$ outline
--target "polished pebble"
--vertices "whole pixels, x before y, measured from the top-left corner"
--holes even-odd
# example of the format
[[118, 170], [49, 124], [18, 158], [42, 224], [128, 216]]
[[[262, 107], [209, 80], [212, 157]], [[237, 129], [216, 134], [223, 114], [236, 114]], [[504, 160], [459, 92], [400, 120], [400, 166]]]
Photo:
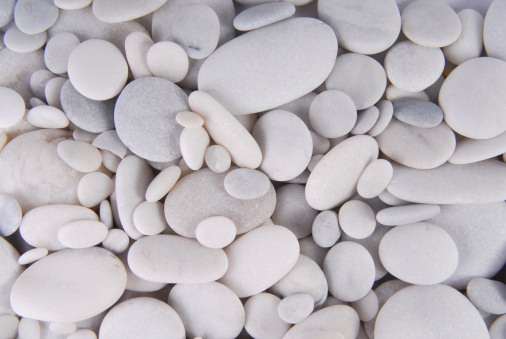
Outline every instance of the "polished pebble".
[[161, 200], [172, 188], [176, 183], [179, 179], [181, 175], [181, 169], [177, 166], [169, 166], [158, 174], [147, 187], [145, 197], [148, 202], [153, 202]]
[[331, 210], [327, 210], [319, 213], [315, 218], [313, 222], [312, 229], [312, 236], [316, 244], [317, 244], [321, 247], [326, 248], [332, 247], [339, 239], [341, 235], [341, 230], [339, 226], [338, 216], [337, 213]]
[[40, 334], [41, 331], [39, 322], [37, 320], [26, 318], [22, 318], [19, 320], [18, 333], [18, 338], [21, 339], [40, 339]]
[[44, 60], [47, 68], [52, 72], [56, 74], [67, 73], [67, 66], [70, 55], [73, 49], [79, 45], [80, 41], [74, 34], [69, 32], [64, 32], [66, 33], [61, 33], [54, 36], [48, 41], [44, 50]]
[[492, 1], [486, 13], [483, 29], [483, 41], [488, 56], [498, 58], [506, 61], [506, 49], [504, 45], [506, 37], [504, 33], [505, 22], [503, 19], [506, 12], [506, 4], [503, 0]]
[[299, 294], [293, 294], [282, 299], [278, 306], [278, 314], [281, 319], [286, 322], [291, 324], [295, 324], [300, 322], [309, 316], [313, 312], [314, 306], [314, 302], [312, 297], [308, 294], [301, 293]]
[[76, 126], [72, 134], [74, 140], [79, 141], [86, 142], [91, 144], [98, 135], [97, 133], [94, 133], [86, 131]]
[[467, 286], [466, 292], [469, 299], [478, 309], [489, 313], [501, 315], [506, 313], [506, 284], [502, 282], [483, 278], [476, 278], [471, 280]]
[[366, 238], [372, 234], [376, 226], [376, 221], [374, 212], [368, 204], [359, 200], [348, 200], [339, 210], [339, 225], [343, 231], [345, 233], [349, 236], [356, 239], [362, 239]]
[[7, 87], [0, 87], [0, 128], [6, 128], [11, 127], [17, 124], [23, 117], [25, 113], [25, 103], [22, 97], [15, 91]]
[[440, 213], [441, 209], [439, 205], [419, 204], [415, 204], [411, 205], [407, 205], [391, 207], [380, 210], [376, 215], [376, 220], [380, 223], [386, 226], [394, 226], [414, 223], [426, 220], [435, 217]]
[[350, 303], [350, 306], [356, 311], [359, 316], [360, 320], [365, 322], [376, 318], [379, 309], [379, 305], [378, 298], [376, 294], [373, 290], [370, 290], [366, 296], [359, 300]]
[[45, 31], [53, 25], [58, 18], [59, 10], [54, 4], [52, 0], [21, 0], [16, 3], [14, 14], [14, 19], [19, 29], [26, 34], [37, 34]]
[[248, 31], [269, 25], [279, 21], [284, 20], [290, 17], [295, 13], [296, 9], [294, 5], [287, 2], [267, 2], [267, 3], [254, 6], [246, 9], [238, 14], [234, 19], [233, 23], [235, 28], [240, 31]]
[[149, 49], [147, 53], [147, 64], [152, 74], [158, 77], [167, 79], [174, 83], [176, 83], [184, 79], [188, 71], [189, 63], [187, 54], [182, 47], [175, 43], [170, 41], [164, 41], [153, 44]]
[[230, 168], [231, 164], [231, 158], [229, 152], [223, 146], [217, 145], [212, 145], [207, 148], [204, 156], [205, 162], [208, 168], [217, 173], [222, 173], [226, 171]]
[[107, 237], [108, 231], [107, 227], [102, 222], [91, 220], [79, 220], [67, 224], [60, 228], [57, 236], [60, 243], [66, 247], [71, 248], [88, 248], [99, 244]]
[[121, 158], [110, 152], [106, 150], [100, 150], [100, 152], [102, 156], [102, 164], [105, 168], [113, 173], [116, 173], [118, 167], [120, 162], [121, 162]]
[[179, 112], [176, 116], [176, 120], [182, 127], [187, 128], [195, 128], [202, 127], [204, 123], [204, 119], [199, 115], [193, 112], [189, 111], [182, 111], [184, 112]]
[[0, 193], [0, 236], [5, 237], [12, 235], [13, 233], [17, 231], [21, 223], [23, 214], [21, 207], [19, 203], [15, 198], [8, 194]]
[[366, 133], [373, 137], [377, 136], [379, 134], [387, 127], [391, 120], [393, 115], [393, 107], [392, 103], [388, 100], [380, 100], [376, 105], [379, 111], [379, 116], [377, 121], [371, 129]]
[[462, 10], [458, 13], [462, 26], [462, 31], [458, 39], [453, 43], [442, 48], [446, 58], [455, 65], [459, 65], [464, 62], [480, 56], [483, 48], [483, 41], [484, 19], [482, 15], [476, 10], [468, 8]]
[[26, 53], [35, 51], [42, 47], [46, 42], [47, 38], [47, 34], [45, 31], [37, 34], [26, 34], [21, 31], [14, 25], [6, 31], [3, 37], [3, 41], [6, 47], [15, 52], [20, 53]]
[[244, 305], [245, 315], [245, 323], [244, 327], [248, 334], [255, 338], [267, 338], [271, 336], [278, 338], [280, 338], [289, 330], [290, 325], [281, 319], [278, 314], [278, 306], [281, 300], [281, 299], [272, 294], [263, 292], [255, 295], [249, 298]]
[[55, 334], [64, 335], [70, 334], [76, 331], [77, 328], [76, 323], [70, 322], [51, 322], [48, 327], [51, 332]]
[[108, 233], [106, 238], [102, 242], [102, 246], [106, 249], [110, 251], [115, 254], [119, 254], [124, 252], [128, 248], [129, 242], [129, 238], [127, 234], [123, 230], [117, 229], [110, 229]]
[[457, 145], [452, 157], [447, 161], [453, 164], [465, 164], [472, 163], [496, 157], [506, 152], [506, 132], [504, 132], [495, 137], [487, 139], [475, 139], [463, 138], [457, 141]]
[[57, 147], [57, 152], [60, 158], [68, 165], [78, 171], [87, 173], [95, 171], [100, 167], [102, 160], [101, 155], [97, 148], [87, 143], [71, 140], [66, 140], [59, 143]]
[[[310, 130], [313, 146], [313, 155], [318, 155], [318, 154], [322, 155], [326, 153], [331, 148], [331, 144], [330, 139], [323, 137], [317, 133], [311, 130]], [[346, 136], [346, 135], [342, 137], [340, 138], [345, 138]]]
[[112, 180], [106, 174], [99, 172], [94, 172], [84, 175], [81, 179], [77, 187], [77, 195], [80, 203], [85, 207], [89, 208], [94, 207], [98, 205], [105, 199], [111, 195], [114, 189], [114, 184]]
[[45, 98], [48, 105], [55, 107], [61, 110], [62, 109], [60, 96], [61, 90], [67, 79], [60, 77], [56, 77], [51, 79], [46, 83], [45, 90]]
[[44, 248], [34, 248], [24, 253], [19, 257], [18, 262], [21, 265], [25, 265], [33, 263], [43, 258], [48, 255], [48, 250]]
[[443, 112], [439, 106], [431, 102], [424, 100], [412, 98], [406, 98], [395, 101], [394, 106], [394, 117], [403, 122], [416, 127], [429, 128], [435, 127], [443, 121]]
[[180, 140], [180, 147], [183, 158], [187, 166], [192, 170], [197, 170], [201, 168], [204, 163], [205, 151], [209, 147], [210, 143], [210, 139], [209, 135], [203, 127], [199, 127], [197, 128], [184, 128], [181, 133]]
[[357, 118], [357, 109], [352, 99], [345, 93], [336, 89], [332, 89], [321, 93], [314, 100], [311, 105], [309, 113], [309, 118], [312, 128], [320, 135], [327, 138], [335, 138], [343, 136], [350, 132], [355, 125]]
[[361, 175], [358, 181], [357, 186], [357, 190], [358, 194], [364, 198], [369, 199], [376, 197], [384, 191], [390, 182], [392, 178], [393, 174], [393, 169], [391, 163], [387, 160], [383, 159], [379, 159], [372, 162], [365, 169]]
[[150, 202], [146, 201], [139, 204], [135, 209], [133, 213], [133, 222], [137, 230], [141, 233], [145, 235], [155, 235], [163, 232], [168, 226], [164, 216], [163, 209], [163, 205], [160, 201]]
[[33, 108], [28, 111], [26, 115], [26, 118], [29, 123], [35, 127], [51, 129], [66, 128], [69, 124], [69, 120], [61, 110], [55, 107], [50, 106], [46, 105], [41, 105]]
[[56, 75], [46, 69], [39, 69], [31, 74], [30, 79], [30, 87], [32, 92], [34, 96], [40, 99], [45, 99], [45, 95], [44, 91], [46, 83]]
[[236, 233], [236, 228], [233, 222], [228, 218], [221, 216], [214, 216], [205, 219], [199, 223], [196, 229], [196, 238], [200, 244], [206, 247], [217, 249], [226, 247], [235, 239]]
[[17, 330], [18, 330], [19, 320], [16, 316], [8, 314], [9, 315], [1, 315], [0, 318], [0, 328], [2, 331], [2, 335], [6, 338], [16, 338]]
[[357, 117], [357, 121], [353, 129], [349, 132], [353, 135], [365, 134], [377, 123], [379, 116], [379, 110], [376, 106], [372, 106], [364, 110], [358, 112]]
[[241, 169], [235, 169], [227, 173], [224, 180], [224, 187], [228, 194], [229, 194], [235, 198], [243, 200], [254, 199], [264, 196], [270, 190], [271, 183], [268, 177], [262, 172], [256, 170], [240, 168]]

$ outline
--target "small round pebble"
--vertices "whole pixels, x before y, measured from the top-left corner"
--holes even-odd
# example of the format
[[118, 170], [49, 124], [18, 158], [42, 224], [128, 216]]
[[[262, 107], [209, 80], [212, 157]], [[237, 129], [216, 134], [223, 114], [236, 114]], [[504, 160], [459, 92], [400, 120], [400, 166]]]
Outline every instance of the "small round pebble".
[[97, 339], [96, 333], [89, 329], [79, 329], [67, 336], [67, 339]]
[[49, 330], [55, 334], [66, 335], [70, 334], [76, 331], [77, 328], [76, 323], [67, 323], [51, 322], [49, 325]]
[[205, 219], [198, 224], [196, 231], [196, 237], [201, 245], [211, 248], [222, 248], [228, 246], [235, 239], [236, 233], [236, 228], [234, 223], [228, 218], [221, 216], [214, 216]]
[[196, 113], [189, 111], [185, 111], [178, 113], [176, 116], [176, 120], [182, 127], [189, 128], [195, 128], [202, 127], [204, 123], [204, 119], [199, 115]]
[[291, 324], [295, 324], [300, 322], [309, 316], [313, 312], [314, 306], [314, 301], [312, 297], [308, 294], [301, 293], [299, 294], [294, 294], [282, 299], [278, 305], [278, 314], [281, 319], [286, 322]]
[[443, 121], [443, 112], [439, 106], [431, 102], [424, 100], [413, 98], [406, 98], [395, 101], [394, 106], [394, 116], [399, 120], [403, 122], [417, 127], [430, 128], [437, 126]]
[[358, 182], [357, 186], [357, 190], [358, 194], [364, 198], [369, 199], [376, 197], [384, 191], [390, 182], [392, 178], [393, 174], [393, 169], [391, 163], [387, 160], [383, 159], [379, 159], [372, 162], [366, 168], [361, 175]]
[[59, 11], [57, 7], [54, 4], [53, 0], [19, 0], [16, 4], [14, 12], [14, 19], [17, 26], [24, 34], [37, 34], [45, 31], [55, 23], [58, 17]]
[[205, 156], [205, 161], [208, 168], [217, 173], [222, 173], [226, 171], [230, 168], [231, 162], [231, 158], [229, 153], [223, 146], [219, 145], [212, 145], [206, 149]]
[[116, 130], [108, 130], [93, 138], [92, 145], [100, 149], [106, 150], [111, 152], [122, 159], [126, 156], [128, 152], [128, 148], [122, 143], [117, 134]]
[[269, 2], [264, 4], [260, 4], [246, 9], [238, 14], [234, 19], [233, 24], [236, 29], [240, 31], [247, 31], [255, 29], [289, 18], [295, 13], [296, 9], [294, 5], [287, 2]]
[[488, 313], [501, 315], [506, 313], [506, 284], [502, 282], [484, 278], [476, 278], [471, 280], [467, 286], [466, 292], [469, 299], [478, 309]]
[[12, 338], [16, 338], [18, 330], [19, 320], [16, 316], [8, 314], [6, 315], [1, 315], [0, 318], [0, 327], [1, 333], [3, 338], [11, 339]]
[[350, 306], [356, 311], [359, 316], [360, 320], [365, 322], [375, 319], [379, 309], [379, 303], [378, 298], [376, 294], [372, 289], [366, 296], [359, 300], [351, 302]]
[[502, 1], [493, 1], [488, 9], [486, 13], [483, 29], [483, 41], [488, 56], [498, 58], [506, 61], [506, 49], [504, 44], [505, 40], [504, 29], [505, 25], [504, 16], [506, 12], [506, 4]]
[[160, 201], [151, 202], [145, 201], [138, 205], [135, 209], [133, 213], [133, 220], [135, 227], [141, 234], [148, 235], [154, 235], [158, 234], [162, 232], [168, 227], [163, 211], [163, 205]]
[[27, 113], [26, 118], [29, 123], [35, 127], [51, 129], [56, 129], [63, 128], [67, 127], [70, 123], [64, 112], [57, 108], [52, 106], [46, 105], [42, 105], [31, 108]]
[[383, 209], [378, 212], [376, 216], [377, 221], [383, 225], [388, 226], [394, 226], [414, 223], [426, 220], [432, 218], [436, 216], [440, 213], [441, 209], [439, 205], [419, 204], [412, 205], [408, 205], [392, 207]]
[[21, 318], [19, 322], [18, 331], [18, 338], [21, 339], [40, 339], [40, 325], [38, 321], [33, 319], [27, 318]]
[[119, 94], [125, 85], [128, 77], [128, 66], [125, 58], [118, 48], [108, 41], [97, 39], [91, 39], [83, 42], [73, 49], [68, 61], [68, 73], [71, 83], [80, 94], [90, 99], [97, 100], [105, 100], [110, 99]]
[[77, 187], [77, 194], [79, 201], [84, 207], [88, 207], [90, 208], [98, 205], [105, 199], [111, 195], [114, 189], [114, 184], [110, 177], [103, 173], [99, 172], [94, 172], [84, 175], [81, 179]]
[[366, 133], [373, 137], [379, 134], [387, 127], [391, 120], [393, 115], [393, 104], [388, 100], [380, 100], [376, 105], [379, 111], [379, 116], [377, 121], [373, 127]]
[[181, 175], [181, 171], [180, 167], [176, 166], [169, 166], [158, 174], [152, 181], [149, 185], [146, 191], [145, 197], [148, 202], [153, 202], [158, 201], [161, 199], [169, 192], [179, 179]]
[[376, 224], [375, 214], [372, 208], [365, 202], [358, 200], [350, 200], [341, 207], [339, 211], [339, 224], [342, 230], [349, 236], [356, 239], [364, 239], [371, 235], [374, 231]]
[[353, 129], [357, 119], [357, 109], [352, 99], [344, 92], [337, 90], [327, 90], [318, 95], [314, 100], [311, 105], [309, 113], [309, 118], [311, 125], [316, 132], [322, 136], [328, 138], [336, 138], [345, 135]]
[[3, 41], [6, 47], [15, 52], [20, 53], [27, 53], [35, 51], [42, 47], [46, 43], [47, 37], [47, 33], [43, 32], [36, 34], [26, 34], [20, 31], [16, 26], [11, 26], [5, 33], [3, 37]]
[[46, 83], [45, 90], [45, 95], [46, 101], [49, 105], [57, 108], [62, 109], [60, 96], [61, 90], [67, 79], [60, 77], [56, 77], [51, 79]]
[[92, 172], [98, 169], [102, 162], [102, 156], [98, 149], [88, 143], [71, 140], [64, 140], [57, 145], [57, 152], [60, 158], [69, 166], [81, 172]]
[[22, 97], [15, 91], [7, 87], [0, 87], [0, 128], [6, 128], [11, 127], [17, 124], [23, 117], [25, 113], [25, 103]]
[[34, 248], [24, 253], [19, 257], [18, 262], [21, 265], [25, 265], [30, 264], [48, 255], [48, 250], [45, 248]]
[[312, 236], [315, 242], [319, 246], [324, 248], [328, 248], [334, 246], [339, 239], [341, 235], [341, 231], [339, 225], [338, 218], [338, 214], [331, 210], [327, 210], [319, 213], [314, 220], [312, 227]]
[[48, 41], [44, 50], [44, 60], [47, 68], [52, 72], [56, 74], [67, 73], [67, 66], [70, 55], [75, 47], [76, 47], [80, 44], [80, 40], [72, 33], [68, 32], [64, 32], [58, 34], [54, 36]]
[[235, 198], [243, 200], [260, 198], [268, 192], [271, 186], [269, 178], [263, 172], [251, 169], [241, 168], [239, 169], [234, 169], [227, 174], [224, 180], [224, 187], [228, 194], [229, 194]]
[[81, 220], [72, 222], [62, 227], [58, 232], [58, 239], [62, 245], [71, 248], [86, 248], [94, 246], [106, 239], [108, 232], [107, 228], [102, 222], [91, 220]]
[[313, 156], [312, 157], [307, 167], [309, 172], [312, 172], [314, 168], [317, 164], [324, 156], [323, 154], [317, 154]]
[[357, 121], [354, 128], [349, 132], [354, 135], [364, 134], [368, 132], [377, 122], [379, 117], [379, 110], [376, 106], [372, 106], [364, 110], [359, 111], [357, 117]]
[[290, 325], [281, 319], [278, 314], [278, 306], [281, 300], [276, 296], [272, 294], [263, 292], [255, 295], [249, 298], [244, 305], [245, 313], [245, 323], [244, 328], [253, 338], [267, 338], [271, 337], [280, 338], [289, 330]]
[[45, 94], [44, 92], [47, 81], [55, 77], [56, 75], [46, 69], [41, 69], [32, 73], [30, 77], [30, 88], [34, 96], [40, 99], [45, 99]]
[[102, 246], [107, 249], [113, 253], [118, 254], [122, 253], [128, 248], [129, 242], [129, 238], [127, 234], [122, 230], [113, 228], [109, 230], [107, 236], [102, 242]]
[[0, 236], [5, 237], [9, 236], [16, 232], [19, 227], [21, 223], [22, 217], [22, 213], [21, 206], [15, 198], [8, 194], [0, 193]]
[[184, 49], [174, 42], [168, 41], [163, 41], [157, 43], [150, 47], [147, 54], [147, 64], [150, 70], [155, 76], [167, 79], [175, 83], [179, 82], [185, 78], [188, 71], [189, 65], [188, 57]]

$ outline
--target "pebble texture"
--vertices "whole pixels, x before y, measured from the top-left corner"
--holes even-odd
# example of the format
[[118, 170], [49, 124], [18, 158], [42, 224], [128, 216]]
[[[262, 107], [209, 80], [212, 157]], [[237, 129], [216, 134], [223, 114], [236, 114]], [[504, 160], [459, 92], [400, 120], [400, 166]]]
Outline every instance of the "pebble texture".
[[58, 9], [51, 0], [22, 0], [17, 2], [14, 11], [14, 17], [16, 24], [21, 31], [26, 34], [37, 34], [45, 31], [55, 23], [58, 17], [59, 11]]
[[236, 169], [231, 171], [225, 176], [224, 183], [224, 187], [228, 194], [229, 194], [235, 198], [243, 200], [254, 199], [264, 196], [269, 190], [271, 186], [271, 183], [268, 177], [262, 172], [250, 169]]
[[352, 130], [355, 125], [357, 118], [357, 109], [352, 99], [344, 92], [333, 89], [322, 92], [318, 95], [311, 104], [309, 112], [309, 120], [312, 128], [321, 136], [328, 138], [335, 138], [344, 136]]
[[[480, 56], [483, 49], [483, 42], [484, 18], [479, 12], [473, 9], [463, 9], [458, 13], [462, 26], [462, 31], [458, 39], [453, 43], [443, 48], [444, 53], [446, 58], [455, 65], [459, 65], [464, 62]], [[493, 53], [489, 52], [488, 55], [493, 57]]]
[[149, 14], [155, 11], [167, 2], [167, 0], [151, 0], [140, 3], [136, 1], [106, 0], [98, 0], [93, 2], [92, 8], [95, 15], [99, 20], [109, 23], [113, 23], [129, 21]]

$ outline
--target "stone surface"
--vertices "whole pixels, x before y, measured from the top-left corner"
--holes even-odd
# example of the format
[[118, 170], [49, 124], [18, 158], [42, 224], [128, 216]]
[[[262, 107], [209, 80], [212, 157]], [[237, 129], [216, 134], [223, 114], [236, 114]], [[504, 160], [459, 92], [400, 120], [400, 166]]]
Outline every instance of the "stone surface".
[[196, 232], [196, 237], [200, 244], [209, 248], [223, 248], [229, 245], [235, 239], [236, 233], [236, 228], [233, 222], [228, 218], [220, 216], [214, 216], [203, 220], [197, 227]]
[[137, 206], [134, 211], [133, 216], [133, 222], [137, 230], [141, 233], [145, 235], [155, 235], [160, 233], [169, 227], [168, 226], [164, 216], [163, 209], [163, 204], [158, 201], [152, 202], [144, 201]]
[[358, 200], [350, 200], [342, 205], [339, 211], [338, 218], [339, 216], [339, 224], [344, 233], [355, 239], [363, 239], [368, 237], [373, 233], [376, 226], [376, 221], [373, 209], [365, 202]]
[[410, 125], [418, 127], [427, 128], [437, 127], [443, 120], [443, 112], [440, 107], [433, 103], [428, 101], [414, 98], [406, 98], [395, 101], [394, 105], [394, 116], [399, 120]]
[[143, 1], [142, 3], [132, 0], [128, 1], [114, 0], [98, 0], [93, 2], [92, 9], [93, 7], [93, 12], [98, 19], [104, 22], [113, 23], [129, 21], [149, 14], [155, 11], [166, 3], [168, 0], [155, 0]]
[[217, 173], [222, 173], [226, 171], [230, 168], [231, 162], [231, 158], [229, 152], [223, 146], [217, 145], [212, 145], [207, 148], [204, 156], [205, 162], [208, 168]]
[[482, 278], [476, 278], [471, 280], [467, 286], [466, 292], [469, 299], [479, 310], [494, 314], [502, 314], [506, 313], [506, 286], [503, 282]]
[[47, 38], [47, 34], [45, 31], [37, 34], [26, 34], [22, 32], [14, 25], [6, 31], [3, 37], [3, 41], [6, 47], [15, 52], [20, 53], [25, 53], [32, 52], [42, 47], [46, 42]]
[[18, 331], [18, 335], [19, 339], [32, 339], [30, 338], [40, 339], [40, 332], [41, 332], [39, 323], [37, 320], [26, 318], [21, 318], [19, 322]]
[[341, 230], [339, 226], [338, 216], [337, 213], [331, 210], [327, 210], [319, 213], [315, 218], [313, 222], [312, 229], [312, 236], [314, 240], [320, 247], [327, 248], [332, 247], [339, 239], [341, 235]]
[[455, 151], [452, 156], [448, 161], [453, 164], [465, 164], [472, 163], [492, 158], [500, 155], [506, 152], [506, 131], [497, 136], [489, 139], [473, 139], [463, 138], [458, 141]]
[[55, 23], [58, 17], [59, 13], [58, 9], [51, 0], [22, 0], [17, 2], [14, 11], [14, 18], [17, 26], [24, 34], [37, 34], [47, 30], [49, 28]]
[[102, 245], [104, 248], [114, 253], [115, 254], [119, 254], [124, 252], [128, 248], [129, 242], [129, 238], [127, 234], [123, 230], [117, 229], [110, 229], [107, 235], [106, 239], [103, 240]]
[[5, 237], [9, 236], [16, 232], [20, 225], [23, 215], [21, 207], [18, 201], [13, 197], [8, 194], [0, 193], [0, 236]]
[[357, 110], [352, 98], [344, 92], [333, 89], [320, 93], [312, 102], [309, 112], [309, 120], [313, 129], [320, 135], [327, 138], [335, 138], [344, 136], [352, 130], [355, 125], [357, 118]]
[[184, 112], [179, 112], [176, 116], [176, 120], [182, 127], [187, 128], [195, 128], [202, 127], [204, 123], [204, 122], [203, 118], [199, 115], [193, 112], [189, 111], [182, 111]]
[[46, 69], [40, 69], [38, 70], [33, 70], [33, 71], [29, 78], [30, 82], [30, 87], [32, 92], [34, 96], [40, 99], [45, 99], [45, 86], [49, 80], [55, 77], [56, 75]]
[[[462, 25], [462, 31], [458, 39], [453, 43], [443, 48], [444, 53], [446, 58], [455, 65], [459, 65], [464, 62], [480, 56], [483, 49], [483, 42], [484, 18], [478, 11], [469, 8], [459, 11], [458, 15]], [[489, 53], [488, 55], [493, 56]]]
[[175, 43], [170, 41], [162, 41], [152, 45], [147, 52], [147, 64], [149, 69], [154, 76], [167, 79], [172, 82], [176, 83], [184, 79], [188, 71], [189, 65], [188, 56], [182, 47]]
[[[394, 86], [395, 85], [389, 85], [386, 90], [385, 93], [386, 98], [390, 101], [394, 102], [400, 99], [407, 98], [413, 98], [425, 100], [429, 101], [430, 99], [428, 94], [424, 91], [423, 90], [419, 91], [407, 91]], [[428, 89], [437, 83], [437, 80], [436, 82], [428, 87], [426, 88]], [[442, 75], [437, 79], [439, 80], [442, 76]]]
[[379, 111], [379, 115], [378, 119], [376, 123], [367, 133], [369, 135], [374, 137], [381, 133], [388, 125], [392, 119], [393, 113], [393, 107], [392, 103], [388, 100], [380, 100], [376, 105]]
[[160, 172], [152, 181], [147, 188], [146, 191], [145, 197], [148, 202], [153, 202], [158, 201], [161, 199], [169, 192], [179, 179], [181, 175], [181, 169], [177, 166], [170, 166]]
[[290, 325], [281, 319], [278, 314], [278, 305], [281, 300], [277, 297], [269, 293], [260, 293], [249, 298], [244, 305], [245, 315], [245, 323], [244, 328], [253, 338], [267, 338], [271, 336], [280, 338], [289, 330]]
[[81, 172], [92, 172], [99, 169], [102, 162], [102, 157], [97, 148], [87, 143], [73, 140], [65, 140], [58, 143], [57, 150], [58, 156], [68, 165], [74, 169]]
[[267, 194], [271, 187], [271, 183], [268, 177], [263, 173], [259, 171], [250, 169], [238, 168], [240, 169], [235, 169], [227, 173], [224, 180], [224, 187], [228, 194], [237, 199], [246, 200], [259, 198]]
[[58, 240], [63, 245], [69, 248], [88, 248], [99, 244], [106, 239], [108, 232], [107, 228], [102, 222], [91, 220], [78, 220], [64, 225], [58, 232]]
[[376, 218], [378, 222], [384, 225], [389, 226], [393, 226], [409, 224], [426, 220], [434, 217], [440, 213], [441, 209], [439, 205], [414, 204], [412, 205], [397, 206], [383, 209], [377, 213]]
[[17, 317], [13, 315], [1, 315], [0, 318], [0, 327], [2, 330], [2, 335], [6, 338], [16, 338], [19, 321]]
[[483, 29], [483, 40], [485, 47], [488, 56], [498, 58], [506, 61], [506, 49], [504, 46], [504, 41], [506, 40], [506, 36], [504, 33], [504, 27], [505, 23], [502, 19], [506, 11], [506, 2], [502, 0], [495, 0], [490, 5], [486, 13]]
[[79, 40], [73, 33], [65, 32], [54, 36], [48, 41], [44, 50], [44, 59], [46, 66], [51, 72], [56, 74], [67, 73], [67, 66], [70, 55], [73, 49], [80, 44]]
[[62, 109], [60, 96], [61, 90], [63, 86], [66, 81], [66, 78], [60, 77], [56, 77], [51, 79], [47, 82], [44, 90], [45, 92], [45, 98], [48, 105], [55, 107], [61, 110]]
[[359, 316], [360, 320], [365, 322], [371, 320], [375, 318], [379, 309], [379, 305], [378, 298], [376, 294], [373, 290], [370, 290], [366, 296], [361, 299], [351, 303], [350, 306], [356, 311]]
[[33, 126], [41, 128], [50, 129], [55, 129], [64, 128], [69, 125], [69, 120], [61, 110], [55, 107], [46, 105], [42, 105], [31, 108], [26, 115], [26, 120]]
[[504, 339], [506, 336], [505, 337], [506, 329], [506, 315], [502, 315], [496, 320], [493, 323], [489, 328], [489, 332], [490, 336], [491, 339]]
[[298, 294], [293, 294], [284, 298], [278, 305], [278, 314], [282, 320], [288, 323], [295, 324], [300, 322], [309, 316], [312, 312], [314, 308], [314, 303], [313, 298], [308, 294], [300, 293]]
[[103, 132], [94, 138], [92, 142], [92, 145], [100, 149], [109, 151], [122, 159], [126, 156], [128, 152], [128, 148], [122, 143], [117, 134], [116, 130], [110, 130]]
[[18, 262], [21, 265], [25, 265], [30, 264], [37, 261], [42, 258], [48, 255], [48, 250], [44, 248], [34, 248], [24, 253], [19, 257]]
[[368, 166], [366, 168], [361, 175], [357, 184], [357, 190], [358, 194], [364, 198], [368, 199], [373, 198], [377, 196], [386, 189], [392, 178], [393, 174], [393, 170], [392, 166], [390, 162], [384, 159], [379, 159], [374, 161]]
[[260, 4], [246, 9], [239, 13], [235, 18], [233, 23], [235, 28], [240, 31], [247, 31], [259, 28], [289, 18], [295, 13], [296, 9], [293, 4], [286, 2], [269, 2], [264, 4]]
[[15, 314], [11, 307], [10, 300], [9, 300], [12, 287], [19, 275], [23, 272], [24, 268], [18, 263], [19, 255], [18, 251], [6, 240], [2, 237], [0, 237], [0, 254], [2, 258], [0, 262], [0, 268], [3, 273], [0, 276], [0, 312], [3, 314]]

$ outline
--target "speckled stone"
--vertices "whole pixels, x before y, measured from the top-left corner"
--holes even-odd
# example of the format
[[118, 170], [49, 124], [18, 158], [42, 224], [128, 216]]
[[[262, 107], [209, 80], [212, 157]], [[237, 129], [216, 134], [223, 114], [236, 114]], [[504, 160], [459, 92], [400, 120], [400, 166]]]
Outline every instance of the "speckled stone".
[[395, 101], [394, 105], [394, 115], [397, 119], [413, 126], [425, 128], [431, 128], [440, 124], [443, 119], [443, 112], [440, 107], [433, 103], [428, 101], [414, 98], [406, 98]]

